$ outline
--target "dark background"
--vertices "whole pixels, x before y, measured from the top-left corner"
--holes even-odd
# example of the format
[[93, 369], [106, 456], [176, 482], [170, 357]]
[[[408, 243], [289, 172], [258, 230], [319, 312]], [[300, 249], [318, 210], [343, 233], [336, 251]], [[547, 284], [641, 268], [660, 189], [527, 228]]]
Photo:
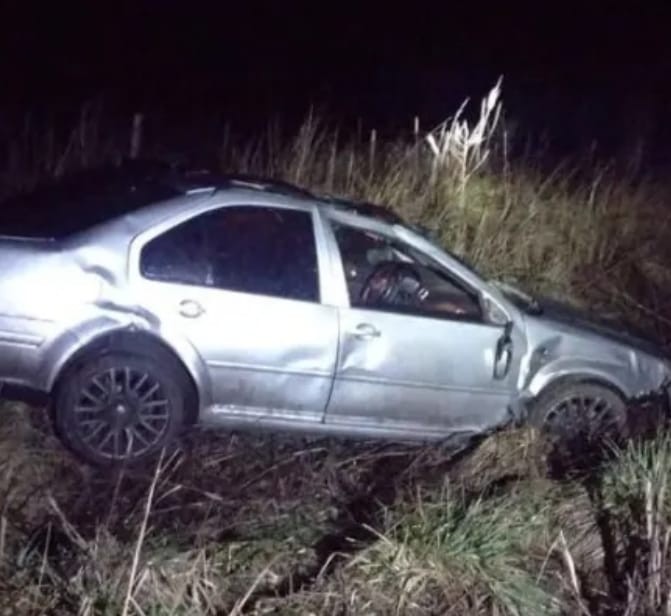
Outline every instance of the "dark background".
[[603, 154], [626, 157], [640, 140], [646, 144], [649, 164], [664, 165], [671, 154], [669, 118], [671, 105], [671, 2], [452, 2], [344, 3], [275, 1], [271, 2], [216, 2], [164, 0], [107, 1], [84, 2], [0, 2], [0, 108], [10, 115], [28, 111], [66, 118], [85, 100], [102, 100], [117, 113], [145, 112], [180, 121], [188, 117], [216, 116], [242, 131], [261, 130], [272, 116], [289, 125], [302, 119], [312, 103], [331, 121], [349, 129], [357, 125], [385, 132], [408, 131], [416, 114], [426, 128], [451, 114], [466, 96], [479, 99], [502, 74], [507, 117], [519, 140], [531, 139], [558, 154], [573, 154], [596, 143]]

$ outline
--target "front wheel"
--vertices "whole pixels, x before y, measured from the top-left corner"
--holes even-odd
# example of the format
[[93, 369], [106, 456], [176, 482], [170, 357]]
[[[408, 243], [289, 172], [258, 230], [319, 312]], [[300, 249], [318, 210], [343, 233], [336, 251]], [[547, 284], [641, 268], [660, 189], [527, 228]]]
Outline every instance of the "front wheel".
[[529, 422], [554, 441], [592, 443], [617, 442], [627, 435], [627, 407], [623, 398], [610, 388], [599, 384], [587, 382], [568, 382], [550, 388], [539, 395], [532, 405]]
[[184, 423], [185, 407], [184, 391], [178, 373], [169, 363], [125, 353], [111, 353], [85, 362], [67, 373], [60, 384], [55, 399], [54, 418], [57, 432], [66, 445], [78, 456], [95, 465], [108, 465], [139, 462], [156, 454], [172, 442]]

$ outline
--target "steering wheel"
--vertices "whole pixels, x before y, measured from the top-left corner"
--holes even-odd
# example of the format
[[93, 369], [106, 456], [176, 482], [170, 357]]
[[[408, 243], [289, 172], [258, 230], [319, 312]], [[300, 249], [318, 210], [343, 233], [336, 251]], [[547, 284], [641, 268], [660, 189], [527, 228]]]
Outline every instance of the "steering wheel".
[[367, 279], [361, 291], [359, 299], [362, 305], [396, 305], [415, 306], [422, 303], [428, 295], [428, 291], [422, 284], [421, 277], [415, 268], [408, 263], [400, 262], [384, 262], [376, 267], [372, 274]]

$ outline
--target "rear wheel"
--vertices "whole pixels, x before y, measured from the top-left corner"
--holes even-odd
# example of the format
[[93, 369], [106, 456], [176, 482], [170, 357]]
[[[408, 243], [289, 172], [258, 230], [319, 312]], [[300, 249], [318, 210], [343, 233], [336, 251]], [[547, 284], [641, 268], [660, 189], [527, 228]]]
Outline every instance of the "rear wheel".
[[180, 373], [170, 363], [125, 353], [114, 352], [79, 364], [65, 375], [58, 388], [55, 401], [54, 418], [58, 434], [69, 448], [82, 459], [97, 465], [107, 465], [138, 462], [156, 454], [164, 447], [172, 442], [184, 423], [185, 413], [185, 391]]

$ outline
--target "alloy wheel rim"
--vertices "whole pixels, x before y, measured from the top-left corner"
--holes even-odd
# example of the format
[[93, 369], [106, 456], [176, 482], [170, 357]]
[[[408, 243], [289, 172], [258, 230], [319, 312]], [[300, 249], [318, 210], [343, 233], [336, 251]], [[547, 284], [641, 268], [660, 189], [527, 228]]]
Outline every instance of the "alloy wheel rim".
[[544, 427], [546, 431], [555, 434], [573, 434], [579, 432], [590, 438], [602, 436], [616, 437], [620, 430], [620, 414], [611, 402], [604, 397], [596, 395], [575, 395], [564, 399], [555, 404], [547, 413], [544, 420]]
[[163, 385], [148, 372], [125, 367], [105, 370], [91, 376], [80, 389], [75, 409], [76, 428], [83, 443], [97, 455], [109, 459], [129, 459], [143, 455], [160, 442], [168, 430], [170, 419], [170, 404], [164, 393]]

